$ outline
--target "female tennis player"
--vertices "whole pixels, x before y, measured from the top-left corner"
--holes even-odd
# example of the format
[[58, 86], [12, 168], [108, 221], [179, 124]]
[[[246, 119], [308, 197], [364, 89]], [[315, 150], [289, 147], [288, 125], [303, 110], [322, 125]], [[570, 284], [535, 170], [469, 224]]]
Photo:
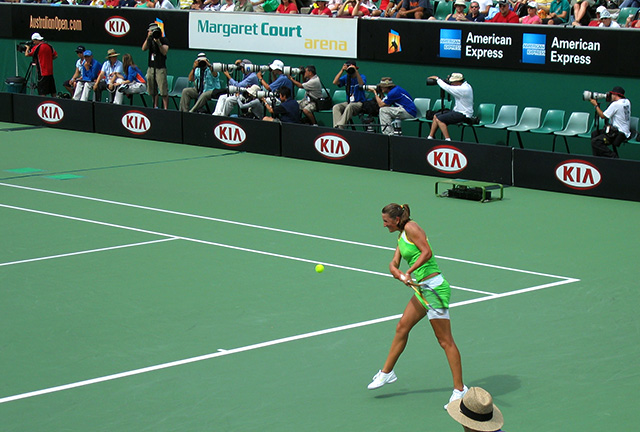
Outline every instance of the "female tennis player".
[[[451, 289], [448, 282], [442, 277], [425, 232], [417, 223], [410, 219], [410, 210], [407, 204], [401, 205], [393, 203], [382, 208], [383, 225], [391, 232], [399, 231], [398, 245], [389, 266], [391, 274], [397, 279], [408, 285], [416, 281], [420, 284], [419, 290], [422, 295], [437, 311], [425, 308], [419, 299], [418, 292], [413, 296], [406, 307], [398, 323], [388, 356], [382, 369], [373, 377], [373, 381], [368, 385], [368, 389], [376, 389], [386, 384], [395, 382], [397, 377], [393, 369], [399, 357], [406, 346], [411, 329], [423, 318], [427, 316], [440, 345], [444, 350], [452, 373], [454, 389], [449, 402], [459, 399], [466, 393], [467, 387], [463, 384], [461, 360], [460, 354], [452, 336], [449, 315], [449, 301]], [[402, 257], [408, 262], [409, 268], [404, 273], [399, 269]], [[433, 289], [439, 296], [434, 295], [429, 288]]]

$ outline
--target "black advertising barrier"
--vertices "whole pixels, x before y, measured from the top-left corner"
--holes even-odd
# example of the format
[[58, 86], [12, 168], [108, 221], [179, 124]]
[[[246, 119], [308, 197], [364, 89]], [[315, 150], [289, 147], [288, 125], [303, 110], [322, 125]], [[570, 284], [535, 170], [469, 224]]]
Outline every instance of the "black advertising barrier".
[[0, 121], [5, 122], [13, 122], [12, 93], [0, 92]]
[[530, 150], [514, 149], [514, 186], [560, 192], [627, 200], [640, 201], [640, 162], [579, 155], [571, 155]]
[[37, 96], [18, 94], [13, 94], [13, 121], [18, 123], [89, 132], [94, 132], [93, 113], [93, 103], [89, 102], [74, 101], [70, 99], [52, 98]]
[[7, 4], [0, 3], [0, 38], [4, 38], [8, 39], [12, 38], [11, 13], [11, 12]]
[[183, 113], [183, 143], [188, 144], [270, 155], [280, 155], [280, 126], [276, 123], [233, 117], [216, 116], [193, 113]]
[[484, 23], [470, 23], [386, 19], [382, 20], [362, 20], [358, 22], [358, 59], [365, 60], [432, 65], [534, 71], [555, 72], [586, 75], [629, 76], [640, 76], [640, 57], [630, 54], [630, 47], [640, 46], [640, 33], [621, 29], [604, 29], [583, 27], [567, 28], [556, 26], [537, 26]]
[[182, 113], [178, 111], [137, 107], [105, 103], [94, 103], [95, 132], [104, 134], [139, 138], [178, 143], [182, 143]]
[[441, 177], [456, 178], [500, 183], [500, 184], [512, 185], [512, 149], [509, 147], [449, 141], [433, 140], [428, 140], [424, 138], [398, 137], [390, 137], [391, 170], [395, 171]]
[[[1, 8], [0, 13], [11, 12], [11, 27], [12, 37], [19, 40], [28, 40], [33, 32], [39, 32], [48, 41], [77, 42], [85, 45], [93, 43], [135, 46], [141, 46], [147, 34], [148, 24], [158, 19], [162, 22], [171, 48], [188, 49], [188, 13], [177, 10], [126, 8], [113, 9], [78, 6], [45, 6], [25, 4], [13, 4]], [[105, 56], [95, 56], [100, 59]]]
[[387, 135], [319, 127], [311, 127], [307, 125], [284, 123], [282, 127], [282, 156], [361, 167], [389, 170], [389, 144]]

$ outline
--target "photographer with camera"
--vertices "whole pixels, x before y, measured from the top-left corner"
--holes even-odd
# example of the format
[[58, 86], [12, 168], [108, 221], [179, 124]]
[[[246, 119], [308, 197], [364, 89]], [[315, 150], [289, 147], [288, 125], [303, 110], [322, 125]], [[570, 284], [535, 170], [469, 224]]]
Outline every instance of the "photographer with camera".
[[[232, 78], [232, 77], [227, 69], [223, 69], [223, 73], [226, 77], [228, 86], [233, 86], [239, 88], [248, 88], [254, 85], [259, 85], [259, 80], [257, 74], [254, 72], [247, 69], [251, 64], [250, 60], [246, 59], [240, 60], [239, 58], [235, 63], [235, 67], [239, 69], [243, 75], [243, 79], [239, 82]], [[237, 104], [238, 93], [229, 93], [228, 88], [219, 90], [213, 92], [212, 97], [218, 99], [216, 106], [212, 114], [218, 116], [228, 116]]]
[[33, 57], [32, 65], [35, 65], [37, 73], [37, 90], [39, 95], [43, 96], [50, 95], [55, 98], [56, 92], [56, 88], [53, 73], [53, 62], [57, 57], [57, 53], [51, 45], [44, 41], [44, 38], [37, 32], [32, 34], [31, 39], [31, 44], [25, 44], [25, 48], [24, 53], [26, 57]]
[[284, 123], [300, 123], [301, 121], [300, 110], [297, 101], [291, 98], [291, 90], [287, 87], [282, 86], [278, 92], [278, 97], [280, 104], [276, 106], [274, 100], [270, 105], [264, 97], [260, 98], [271, 115], [271, 117], [263, 117], [263, 121], [278, 121]]
[[427, 81], [427, 85], [432, 85], [437, 84], [443, 91], [449, 93], [454, 99], [454, 103], [453, 110], [434, 114], [430, 132], [428, 139], [433, 139], [438, 129], [441, 131], [446, 141], [451, 140], [448, 130], [448, 125], [464, 122], [468, 122], [473, 116], [474, 112], [473, 99], [473, 90], [470, 84], [466, 82], [462, 73], [452, 73], [446, 81], [436, 76], [430, 76]]
[[366, 84], [366, 76], [361, 74], [355, 61], [350, 60], [344, 63], [338, 73], [333, 80], [333, 84], [346, 89], [347, 101], [334, 105], [332, 109], [333, 113], [333, 123], [334, 127], [342, 129], [351, 119], [354, 115], [358, 115], [362, 111], [363, 105], [366, 100], [366, 95], [363, 88]]
[[383, 77], [378, 85], [373, 89], [369, 89], [367, 85], [367, 90], [373, 92], [377, 103], [379, 107], [379, 117], [382, 128], [382, 133], [388, 135], [393, 135], [396, 131], [392, 124], [394, 120], [402, 120], [415, 118], [417, 114], [417, 110], [412, 97], [406, 90], [394, 84], [391, 77]]
[[262, 71], [257, 71], [257, 76], [260, 82], [267, 91], [276, 92], [282, 87], [286, 87], [290, 90], [290, 94], [293, 94], [293, 85], [291, 81], [283, 74], [284, 64], [281, 60], [275, 59], [269, 67], [270, 73], [271, 83], [266, 82], [263, 77]]
[[238, 106], [240, 110], [240, 117], [261, 120], [264, 116], [264, 106], [262, 100], [257, 96], [261, 86], [253, 85], [241, 93], [237, 100]]
[[310, 65], [305, 67], [300, 67], [303, 71], [303, 83], [299, 82], [289, 75], [289, 78], [294, 85], [305, 90], [305, 98], [299, 101], [298, 102], [301, 110], [310, 124], [315, 125], [317, 124], [315, 117], [313, 113], [318, 109], [315, 101], [322, 97], [322, 91], [323, 87], [319, 77], [317, 75], [315, 66]]
[[[582, 97], [588, 100], [595, 108], [595, 112], [597, 116], [605, 120], [605, 127], [592, 132], [591, 139], [591, 143], [593, 155], [612, 158], [619, 158], [617, 148], [631, 136], [630, 125], [631, 103], [625, 96], [625, 90], [621, 87], [617, 86], [605, 95], [591, 92], [585, 92]], [[609, 105], [605, 111], [600, 108], [598, 100], [604, 96]]]
[[[193, 64], [188, 76], [188, 80], [195, 83], [195, 87], [188, 87], [182, 90], [180, 105], [180, 111], [185, 112], [196, 112], [206, 104], [212, 97], [213, 91], [220, 88], [220, 81], [218, 72], [213, 70], [211, 63], [204, 53], [199, 53]], [[189, 107], [192, 100], [197, 100], [191, 110]]]
[[166, 62], [169, 48], [169, 42], [167, 38], [163, 36], [163, 32], [158, 24], [154, 22], [149, 25], [147, 36], [142, 46], [142, 51], [148, 51], [148, 67], [146, 77], [149, 96], [152, 96], [154, 108], [158, 108], [158, 95], [162, 96], [162, 100], [164, 109], [168, 109], [168, 88]]

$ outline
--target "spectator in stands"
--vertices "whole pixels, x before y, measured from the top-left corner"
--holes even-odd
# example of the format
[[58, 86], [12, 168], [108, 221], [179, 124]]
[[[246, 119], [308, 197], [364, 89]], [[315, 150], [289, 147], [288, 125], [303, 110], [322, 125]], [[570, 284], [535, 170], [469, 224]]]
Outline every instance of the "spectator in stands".
[[105, 3], [105, 7], [110, 8], [115, 8], [120, 6], [120, 0], [107, 0]]
[[480, 12], [480, 5], [478, 1], [472, 1], [469, 6], [469, 11], [465, 17], [466, 21], [475, 22], [485, 22], [486, 15], [482, 12]]
[[605, 10], [600, 13], [600, 23], [597, 27], [612, 28], [620, 28], [620, 26], [616, 21], [612, 20], [611, 13], [607, 10]]
[[577, 26], [588, 25], [589, 18], [588, 17], [588, 9], [595, 5], [595, 0], [571, 0], [571, 6], [573, 10], [573, 14], [574, 18], [572, 25]]
[[342, 6], [338, 9], [337, 17], [346, 18], [359, 17], [366, 16], [370, 16], [370, 10], [363, 6], [361, 0], [345, 0]]
[[77, 53], [78, 59], [76, 60], [74, 73], [71, 78], [63, 83], [63, 87], [68, 91], [70, 95], [74, 94], [76, 82], [81, 77], [82, 71], [83, 54], [86, 49], [83, 45], [79, 45], [75, 51]]
[[489, 11], [493, 6], [493, 0], [478, 0], [479, 8], [479, 12], [483, 14], [484, 14], [485, 18], [489, 15]]
[[465, 432], [473, 432], [490, 431], [501, 432], [501, 428], [504, 424], [503, 415], [496, 405], [493, 404], [492, 396], [485, 390], [479, 387], [471, 387], [461, 399], [450, 402], [446, 408], [450, 416], [456, 421], [462, 425]]
[[620, 9], [627, 7], [631, 7], [640, 8], [640, 0], [625, 0], [617, 7]]
[[330, 17], [334, 16], [331, 10], [328, 6], [327, 7], [328, 1], [326, 0], [317, 0], [314, 6], [315, 6], [310, 13], [312, 15], [326, 15]]
[[211, 11], [220, 11], [222, 5], [220, 1], [221, 0], [205, 0], [203, 4], [204, 4], [204, 10]]
[[542, 24], [555, 25], [559, 25], [567, 23], [571, 9], [571, 6], [567, 0], [553, 0], [550, 4], [548, 10], [544, 9], [547, 13], [547, 17], [542, 20]]
[[301, 121], [299, 105], [295, 100], [291, 98], [291, 90], [287, 87], [282, 86], [278, 91], [278, 96], [280, 104], [276, 106], [272, 106], [276, 104], [269, 104], [265, 98], [261, 98], [262, 102], [264, 103], [266, 108], [272, 116], [270, 117], [263, 117], [263, 120], [268, 121], [277, 121], [285, 123], [300, 123]]
[[382, 14], [382, 16], [391, 18], [396, 16], [402, 5], [402, 0], [389, 0], [388, 4], [387, 5]]
[[341, 0], [329, 0], [327, 5], [331, 11], [335, 14], [336, 14], [342, 3]]
[[277, 13], [292, 14], [298, 14], [299, 12], [295, 1], [285, 0], [281, 0], [281, 4], [277, 7], [276, 12]]
[[433, 8], [430, 0], [402, 0], [402, 4], [400, 9], [396, 15], [396, 18], [421, 19], [436, 19], [433, 16]]
[[155, 2], [152, 0], [138, 0], [135, 6], [137, 8], [155, 8]]
[[334, 79], [333, 84], [339, 87], [345, 87], [346, 91], [347, 101], [334, 105], [332, 109], [333, 121], [333, 126], [337, 128], [344, 128], [345, 124], [350, 121], [353, 116], [359, 114], [362, 110], [363, 104], [366, 100], [366, 96], [363, 87], [366, 83], [366, 76], [361, 74], [355, 61], [350, 60], [344, 63]]
[[378, 8], [376, 4], [373, 0], [361, 0], [361, 6], [365, 7], [369, 12], [369, 16], [380, 16], [381, 12]]
[[256, 12], [275, 12], [280, 3], [279, 0], [259, 0], [257, 1], [252, 3], [254, 8], [255, 13]]
[[35, 65], [37, 76], [37, 88], [38, 94], [43, 96], [47, 95], [56, 96], [56, 88], [53, 73], [53, 62], [57, 57], [57, 53], [53, 47], [48, 43], [44, 41], [44, 38], [37, 32], [31, 35], [32, 45], [28, 46], [24, 53], [26, 57], [33, 57], [32, 63]]
[[590, 99], [590, 103], [595, 106], [596, 115], [605, 120], [606, 127], [592, 132], [591, 144], [594, 157], [598, 156], [614, 158], [618, 158], [617, 148], [626, 140], [631, 136], [630, 125], [631, 103], [625, 96], [625, 90], [621, 87], [617, 86], [607, 93], [607, 99], [610, 103], [607, 109], [603, 112], [600, 107], [598, 101], [594, 99]]
[[317, 75], [315, 66], [309, 65], [304, 68], [303, 80], [302, 84], [289, 75], [289, 78], [293, 84], [297, 87], [305, 90], [305, 97], [298, 101], [301, 110], [310, 124], [315, 125], [317, 124], [314, 114], [313, 114], [317, 109], [315, 100], [321, 98], [323, 93], [323, 87], [319, 77]]
[[73, 98], [75, 100], [87, 101], [97, 78], [101, 71], [102, 64], [95, 60], [91, 51], [87, 49], [83, 54], [82, 75], [81, 80], [77, 82]]
[[146, 81], [140, 68], [135, 64], [131, 55], [127, 53], [123, 55], [123, 67], [124, 73], [123, 80], [117, 90], [114, 99], [114, 104], [122, 104], [123, 97], [126, 93], [128, 95], [144, 93], [146, 90]]
[[157, 23], [154, 22], [149, 25], [147, 36], [142, 46], [142, 51], [148, 51], [148, 66], [146, 78], [149, 95], [153, 98], [154, 109], [158, 107], [158, 97], [159, 95], [162, 99], [164, 109], [168, 109], [168, 87], [166, 63], [169, 46], [169, 42], [167, 38], [163, 36], [163, 32]]
[[246, 0], [236, 0], [235, 5], [234, 11], [237, 12], [254, 12], [253, 4], [250, 1]]
[[415, 118], [417, 114], [417, 110], [412, 97], [406, 90], [394, 84], [391, 77], [383, 77], [373, 92], [377, 103], [379, 107], [379, 118], [382, 129], [382, 133], [388, 135], [393, 135], [395, 131], [393, 124], [393, 120], [402, 120]]
[[136, 0], [120, 0], [120, 4], [119, 2], [120, 7], [135, 7], [137, 3]]
[[634, 17], [630, 15], [626, 18], [625, 28], [640, 28], [640, 20], [636, 19], [635, 20], [633, 19]]
[[499, 12], [492, 18], [487, 22], [500, 23], [519, 23], [519, 19], [518, 15], [509, 8], [509, 4], [508, 0], [498, 0], [497, 5], [498, 3]]
[[223, 3], [219, 10], [221, 12], [233, 12], [235, 7], [235, 4], [233, 0], [225, 0], [225, 1], [224, 5]]
[[465, 12], [466, 6], [466, 0], [455, 0], [453, 13], [447, 15], [445, 19], [447, 21], [467, 21]]
[[527, 6], [527, 10], [528, 14], [520, 19], [520, 22], [524, 24], [542, 24], [542, 20], [537, 13], [537, 4], [535, 1], [531, 1]]
[[284, 64], [282, 61], [275, 59], [270, 66], [269, 64], [271, 83], [267, 83], [264, 79], [262, 72], [258, 70], [257, 75], [259, 81], [267, 91], [276, 92], [282, 87], [286, 87], [290, 90], [290, 94], [294, 93], [293, 92], [293, 85], [291, 81], [283, 74]]
[[434, 115], [430, 133], [427, 139], [433, 139], [438, 129], [441, 131], [446, 141], [451, 141], [448, 129], [448, 125], [463, 122], [473, 117], [474, 112], [473, 99], [473, 89], [465, 80], [463, 74], [459, 73], [452, 73], [448, 81], [443, 80], [436, 76], [429, 77], [429, 79], [435, 79], [438, 85], [454, 98], [454, 105], [453, 110], [440, 114]]
[[169, 0], [158, 0], [155, 5], [155, 8], [162, 9], [175, 9], [175, 7], [171, 1]]
[[[195, 83], [194, 87], [188, 87], [182, 90], [180, 105], [180, 111], [187, 112], [198, 112], [212, 97], [213, 91], [221, 87], [218, 72], [213, 70], [211, 63], [204, 53], [199, 53], [193, 64], [188, 76], [188, 81]], [[196, 100], [193, 108], [189, 108], [192, 100]]]
[[108, 98], [108, 103], [113, 101], [112, 95], [115, 90], [114, 86], [117, 78], [123, 79], [122, 78], [124, 74], [122, 61], [118, 60], [119, 53], [117, 53], [115, 49], [108, 49], [106, 60], [102, 65], [102, 67], [94, 85], [93, 89], [96, 96], [96, 101], [102, 101], [101, 96], [103, 91], [107, 90], [111, 92]]
[[588, 26], [593, 27], [598, 27], [600, 24], [600, 16], [601, 12], [607, 10], [606, 6], [600, 5], [602, 6], [598, 6], [595, 13], [596, 17], [590, 21], [589, 20]]

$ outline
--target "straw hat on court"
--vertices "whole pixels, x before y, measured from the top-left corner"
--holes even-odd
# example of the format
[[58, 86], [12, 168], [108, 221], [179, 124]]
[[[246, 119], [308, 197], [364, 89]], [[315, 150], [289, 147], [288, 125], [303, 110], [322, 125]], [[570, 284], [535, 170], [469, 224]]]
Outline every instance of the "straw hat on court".
[[120, 55], [121, 54], [117, 53], [115, 49], [109, 49], [107, 54], [106, 59], [108, 59], [112, 57], [116, 57]]
[[459, 423], [468, 428], [478, 431], [486, 431], [486, 432], [499, 430], [504, 425], [503, 415], [496, 405], [493, 404], [492, 396], [485, 390], [479, 387], [471, 387], [463, 397], [448, 404], [447, 409], [450, 416]]

